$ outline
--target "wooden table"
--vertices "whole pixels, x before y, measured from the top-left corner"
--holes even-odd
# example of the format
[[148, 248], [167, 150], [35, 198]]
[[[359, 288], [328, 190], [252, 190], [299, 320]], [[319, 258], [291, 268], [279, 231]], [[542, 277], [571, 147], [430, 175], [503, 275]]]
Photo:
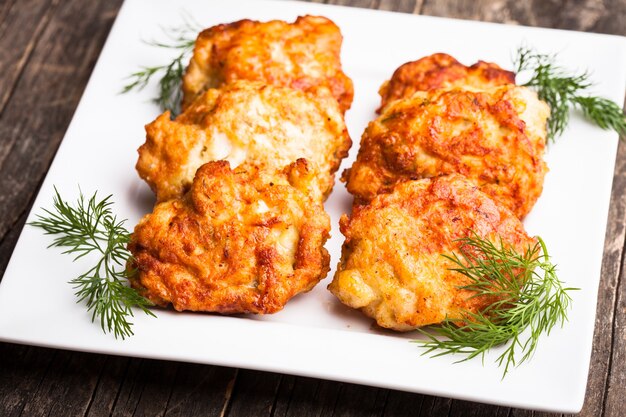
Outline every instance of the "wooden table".
[[[71, 416], [77, 415], [266, 416], [502, 416], [543, 415], [528, 411], [348, 384], [270, 373], [191, 364], [90, 354], [0, 343], [0, 416], [34, 415]], [[67, 127], [119, 8], [122, 0], [0, 0], [0, 275], [4, 271], [30, 208]], [[593, 349], [585, 404], [581, 416], [626, 416], [626, 284], [623, 279], [623, 253], [626, 231], [626, 147], [622, 141], [619, 147], [606, 240]], [[626, 35], [626, 0], [525, 0], [460, 0], [456, 1], [424, 0], [346, 0], [332, 3], [421, 14]]]

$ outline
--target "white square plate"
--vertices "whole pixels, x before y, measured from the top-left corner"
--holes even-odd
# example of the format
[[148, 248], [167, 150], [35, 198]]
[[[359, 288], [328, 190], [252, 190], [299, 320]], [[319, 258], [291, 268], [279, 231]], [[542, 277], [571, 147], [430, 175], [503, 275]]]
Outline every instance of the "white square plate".
[[[591, 350], [596, 303], [612, 179], [618, 138], [615, 133], [599, 130], [574, 115], [566, 133], [548, 149], [549, 172], [542, 197], [524, 223], [530, 233], [543, 236], [566, 284], [582, 289], [575, 293], [568, 325], [543, 338], [533, 359], [502, 379], [502, 370], [493, 363], [500, 350], [493, 350], [482, 363], [479, 359], [453, 365], [459, 357], [428, 358], [409, 340], [417, 336], [375, 330], [361, 314], [343, 307], [326, 289], [329, 277], [309, 293], [294, 298], [281, 313], [264, 317], [234, 317], [157, 311], [158, 319], [138, 315], [134, 320], [135, 336], [123, 341], [102, 333], [98, 325], [92, 323], [83, 305], [77, 305], [68, 280], [79, 274], [85, 265], [46, 247], [52, 240], [36, 228], [25, 226], [0, 286], [0, 340], [74, 350], [232, 366], [302, 375], [511, 406], [576, 413], [583, 404]], [[574, 70], [589, 69], [596, 84], [594, 92], [622, 104], [626, 80], [626, 41], [620, 37], [489, 24], [294, 2], [214, 1], [188, 0], [175, 4], [166, 0], [127, 0], [121, 9], [70, 126], [33, 207], [51, 207], [54, 184], [66, 199], [74, 201], [80, 185], [87, 196], [96, 191], [114, 196], [116, 212], [133, 226], [152, 206], [151, 192], [135, 173], [136, 149], [144, 140], [144, 125], [154, 119], [160, 110], [149, 100], [156, 92], [155, 85], [138, 94], [118, 95], [126, 76], [142, 65], [167, 63], [172, 51], [150, 47], [141, 40], [161, 37], [160, 27], [180, 24], [184, 10], [205, 26], [247, 18], [262, 20], [279, 19], [292, 20], [303, 14], [323, 14], [338, 23], [344, 35], [343, 62], [345, 71], [355, 82], [355, 101], [346, 118], [355, 144], [342, 168], [352, 164], [362, 132], [378, 104], [377, 89], [399, 64], [442, 50], [469, 64], [481, 59], [511, 68], [511, 57], [522, 42], [539, 48], [543, 52], [558, 52], [561, 65]], [[333, 219], [333, 237], [327, 244], [334, 266], [339, 258], [342, 239], [337, 226], [339, 215], [349, 209], [351, 199], [339, 181], [326, 206]]]

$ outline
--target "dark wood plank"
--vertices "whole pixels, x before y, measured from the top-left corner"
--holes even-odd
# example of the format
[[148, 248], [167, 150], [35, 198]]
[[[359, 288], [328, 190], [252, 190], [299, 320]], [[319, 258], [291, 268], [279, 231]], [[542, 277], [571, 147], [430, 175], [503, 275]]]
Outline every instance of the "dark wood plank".
[[[51, 354], [32, 354], [43, 350], [31, 347], [0, 343], [0, 416], [18, 416], [24, 407], [26, 402], [35, 391], [51, 359]], [[0, 240], [0, 278], [6, 268], [20, 233], [26, 220], [26, 213], [24, 213]]]
[[342, 384], [335, 407], [332, 413], [333, 416], [344, 417], [355, 416], [372, 417], [382, 415], [386, 402], [387, 396], [390, 390], [351, 384]]
[[429, 416], [448, 415], [451, 403], [450, 399], [422, 395], [391, 390], [378, 389], [370, 387], [302, 377], [291, 377], [284, 377], [274, 409], [273, 417], [320, 417], [332, 415], [379, 415], [387, 417]]
[[180, 364], [176, 380], [174, 382], [174, 388], [166, 412], [165, 417], [210, 416], [224, 416], [230, 400], [237, 375], [236, 369], [214, 366], [207, 366], [188, 364]]
[[[1, 281], [13, 251], [26, 220], [28, 210], [25, 210], [9, 228], [8, 231], [4, 236], [0, 237], [0, 281]], [[29, 203], [28, 209], [30, 209], [30, 205]]]
[[622, 275], [619, 284], [618, 297], [616, 305], [616, 309], [622, 312], [620, 314], [616, 314], [614, 323], [613, 334], [613, 341], [611, 362], [609, 368], [609, 375], [604, 404], [604, 416], [609, 417], [620, 417], [625, 415], [626, 411], [626, 370], [624, 365], [626, 362], [626, 316], [626, 290], [624, 287], [624, 276]]
[[510, 412], [510, 407], [502, 407], [457, 400], [451, 403], [450, 410], [448, 416], [451, 417], [507, 417]]
[[392, 11], [399, 12], [416, 14], [420, 14], [423, 6], [423, 0], [380, 0], [377, 8], [380, 10]]
[[20, 0], [19, 4], [13, 1], [8, 1], [0, 6], [0, 113], [1, 113], [13, 91], [17, 80], [28, 60], [41, 33], [46, 26], [53, 11], [58, 4], [59, 0], [48, 1], [36, 0]]
[[[609, 221], [610, 225], [607, 234], [607, 248], [605, 252], [605, 265], [610, 262], [607, 268], [616, 268], [615, 263], [620, 262], [621, 269], [618, 280], [611, 280], [606, 286], [601, 286], [601, 291], [609, 294], [600, 294], [596, 324], [596, 332], [608, 333], [611, 329], [611, 338], [603, 336], [596, 339], [598, 347], [594, 346], [594, 352], [592, 359], [588, 396], [593, 395], [595, 402], [598, 401], [601, 393], [603, 398], [602, 404], [604, 416], [609, 417], [623, 416], [626, 412], [626, 281], [625, 274], [626, 260], [621, 252], [621, 259], [615, 259], [618, 251], [611, 247], [611, 242], [615, 247], [620, 243], [610, 236], [626, 235], [623, 224], [626, 217], [626, 198], [623, 191], [626, 186], [626, 145], [623, 141], [620, 146], [613, 189], [612, 214]], [[602, 349], [608, 349], [611, 353], [608, 363], [597, 364], [598, 368], [607, 369], [608, 376], [605, 383], [601, 385], [595, 380], [600, 378], [594, 377], [594, 368], [596, 357], [604, 359], [604, 355], [598, 351]], [[607, 303], [607, 299], [614, 302], [613, 311], [609, 311], [611, 305]], [[614, 276], [609, 272], [608, 277]], [[611, 345], [607, 346], [610, 340]]]
[[397, 391], [390, 391], [387, 400], [383, 416], [386, 417], [410, 417], [422, 415], [421, 412], [424, 401], [427, 396]]
[[300, 377], [284, 377], [274, 407], [273, 417], [313, 417], [336, 416], [381, 416], [385, 410], [389, 390], [344, 383]]
[[[603, 2], [597, 1], [591, 2], [599, 9], [603, 11], [598, 18], [592, 22], [592, 23], [586, 30], [594, 32], [614, 34], [626, 35], [626, 0], [607, 0]], [[575, 17], [576, 13], [570, 14]]]
[[83, 416], [88, 408], [89, 401], [95, 388], [99, 374], [105, 361], [105, 356], [65, 351], [56, 351], [48, 350], [47, 355], [54, 355], [52, 360], [36, 391], [31, 395], [22, 412], [23, 415], [32, 416], [48, 416], [52, 415], [75, 416]]
[[4, 0], [0, 1], [0, 25], [3, 24], [8, 14], [8, 12], [15, 2], [15, 0]]
[[120, 1], [85, 2], [79, 0], [62, 2], [55, 10], [32, 54], [28, 65], [20, 76], [16, 88], [21, 93], [12, 95], [0, 117], [0, 191], [0, 236], [4, 235], [26, 209], [51, 161], [68, 124], [119, 7]]
[[231, 399], [225, 414], [227, 416], [272, 416], [274, 410], [275, 404], [282, 380], [285, 376], [278, 374], [247, 370], [240, 370], [235, 381]]
[[138, 361], [135, 359], [107, 356], [102, 369], [98, 376], [97, 383], [88, 402], [85, 415], [89, 417], [101, 417], [110, 416], [120, 393], [122, 384], [127, 374], [131, 361]]
[[165, 416], [169, 417], [180, 416], [222, 416], [232, 390], [237, 370], [232, 368], [179, 363], [175, 362], [134, 359], [119, 357], [107, 357], [103, 371], [100, 375], [87, 412], [86, 416]]
[[325, 2], [328, 4], [347, 6], [365, 8], [376, 8], [380, 0], [329, 0]]
[[448, 398], [440, 397], [428, 396], [424, 396], [420, 410], [419, 417], [438, 416], [448, 416], [450, 412], [452, 404], [452, 400]]
[[422, 14], [437, 16], [515, 24], [616, 34], [624, 34], [626, 29], [626, 3], [622, 0], [611, 0], [607, 1], [597, 0], [568, 1], [552, 0], [530, 0], [526, 1], [508, 0], [497, 1], [489, 0], [457, 0], [449, 1], [425, 0]]
[[276, 402], [274, 417], [322, 417], [332, 415], [341, 393], [343, 384], [338, 382], [321, 380], [312, 378], [294, 377], [285, 377]]
[[138, 359], [130, 362], [125, 378], [116, 402], [112, 411], [112, 416], [164, 416], [173, 390], [173, 383], [180, 364], [173, 362]]
[[39, 348], [6, 344], [0, 344], [0, 415], [9, 417], [20, 415], [25, 407], [29, 404], [37, 391], [48, 369], [55, 357], [57, 352]]

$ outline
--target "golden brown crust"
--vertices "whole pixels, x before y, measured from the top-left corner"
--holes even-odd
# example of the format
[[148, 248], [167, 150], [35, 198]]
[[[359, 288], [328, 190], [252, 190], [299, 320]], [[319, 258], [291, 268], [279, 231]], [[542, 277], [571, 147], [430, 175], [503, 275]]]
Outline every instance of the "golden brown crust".
[[523, 87], [508, 85], [482, 91], [473, 89], [443, 89], [415, 93], [411, 98], [395, 101], [377, 119], [370, 123], [363, 135], [356, 163], [342, 174], [349, 192], [355, 195], [358, 203], [365, 203], [378, 194], [391, 191], [394, 185], [405, 180], [425, 178], [451, 173], [460, 173], [472, 180], [494, 199], [509, 208], [521, 219], [528, 213], [542, 192], [543, 182], [547, 167], [543, 159], [546, 136], [546, 121], [549, 114], [549, 107], [537, 98], [535, 93]]
[[338, 27], [330, 20], [324, 17], [310, 16], [302, 16], [292, 23], [277, 20], [266, 22], [243, 20], [228, 24], [217, 25], [201, 32], [196, 41], [194, 53], [183, 79], [183, 109], [189, 106], [207, 89], [220, 87], [238, 80], [258, 81], [267, 84], [282, 86], [315, 93], [321, 87], [330, 90], [344, 112], [350, 108], [353, 97], [353, 85], [351, 79], [344, 74], [341, 68], [340, 55], [342, 36]]
[[136, 167], [139, 174], [157, 194], [157, 201], [163, 201], [181, 196], [189, 188], [198, 167], [207, 162], [215, 160], [228, 160], [234, 166], [247, 162], [256, 164], [263, 168], [276, 169], [284, 166], [300, 158], [306, 158], [318, 169], [317, 189], [324, 197], [329, 194], [334, 183], [334, 174], [351, 146], [351, 141], [342, 115], [335, 100], [328, 94], [314, 97], [304, 92], [285, 87], [266, 85], [257, 82], [239, 81], [221, 88], [208, 90], [185, 111], [172, 121], [168, 111], [146, 126], [146, 142], [138, 149], [139, 157]]
[[443, 53], [437, 53], [418, 60], [406, 63], [397, 68], [391, 79], [383, 83], [379, 91], [381, 98], [381, 105], [377, 112], [381, 113], [392, 101], [409, 97], [418, 91], [427, 91], [433, 89], [455, 87], [471, 87], [483, 89], [509, 84], [515, 84], [515, 74], [500, 67], [496, 64], [480, 61], [468, 67], [462, 64], [451, 56]]
[[462, 318], [460, 312], [465, 309], [475, 313], [495, 301], [485, 297], [468, 298], [474, 293], [457, 288], [468, 283], [463, 275], [448, 269], [454, 265], [441, 255], [450, 255], [460, 249], [458, 239], [475, 234], [499, 246], [501, 238], [504, 245], [522, 253], [536, 242], [527, 235], [520, 221], [507, 209], [496, 203], [461, 175], [450, 175], [398, 184], [391, 193], [379, 195], [368, 205], [356, 207], [351, 217], [343, 216], [340, 223], [341, 231], [346, 237], [337, 271], [329, 288], [345, 305], [362, 310], [366, 315], [375, 319], [380, 326], [402, 331], [440, 322], [445, 318]]
[[290, 298], [299, 293], [312, 289], [329, 271], [329, 254], [323, 246], [329, 235], [330, 221], [321, 203], [309, 196], [315, 173], [306, 160], [300, 159], [280, 172], [269, 172], [246, 164], [232, 171], [228, 162], [222, 161], [207, 163], [198, 170], [191, 189], [184, 197], [157, 204], [152, 213], [145, 216], [136, 227], [129, 245], [137, 272], [131, 279], [131, 286], [157, 305], [165, 306], [171, 303], [176, 310], [184, 310], [226, 313], [273, 313], [280, 310]]

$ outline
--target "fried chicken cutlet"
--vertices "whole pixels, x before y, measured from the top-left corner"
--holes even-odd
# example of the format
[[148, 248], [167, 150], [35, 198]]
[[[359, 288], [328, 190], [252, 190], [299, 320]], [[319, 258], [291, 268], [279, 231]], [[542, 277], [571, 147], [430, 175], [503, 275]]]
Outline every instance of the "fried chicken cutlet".
[[411, 96], [418, 91], [426, 91], [439, 88], [460, 87], [471, 87], [483, 89], [509, 84], [515, 84], [515, 74], [500, 67], [496, 64], [480, 61], [468, 67], [462, 64], [450, 55], [443, 53], [436, 53], [411, 62], [406, 63], [397, 68], [391, 79], [383, 83], [379, 91], [381, 98], [381, 105], [378, 111], [379, 114], [393, 101]]
[[418, 92], [409, 98], [395, 101], [375, 120], [370, 123], [364, 132], [356, 161], [350, 169], [345, 171], [342, 178], [347, 182], [348, 191], [356, 196], [356, 203], [366, 203], [380, 193], [390, 192], [394, 185], [405, 180], [426, 178], [451, 173], [459, 173], [469, 178], [487, 194], [522, 218], [529, 212], [541, 194], [547, 167], [543, 159], [546, 139], [546, 121], [549, 115], [549, 107], [537, 98], [536, 93], [524, 87], [508, 85], [485, 90], [452, 88]]
[[353, 85], [351, 79], [342, 72], [340, 57], [342, 38], [339, 28], [330, 20], [324, 17], [310, 16], [302, 16], [292, 23], [276, 20], [265, 22], [243, 20], [228, 24], [221, 24], [207, 29], [200, 33], [196, 41], [193, 55], [183, 78], [183, 109], [188, 108], [206, 89], [222, 87], [238, 80], [251, 80], [273, 85], [282, 86], [315, 93], [321, 86], [329, 89], [338, 102], [343, 113], [350, 108], [353, 97]]
[[300, 158], [306, 158], [319, 173], [315, 186], [323, 196], [328, 196], [334, 184], [334, 174], [352, 144], [342, 115], [334, 98], [328, 94], [314, 97], [304, 92], [285, 87], [266, 85], [257, 82], [239, 81], [219, 89], [209, 89], [173, 121], [167, 111], [146, 127], [146, 142], [138, 149], [139, 157], [136, 167], [139, 174], [156, 193], [158, 202], [182, 196], [188, 189], [198, 168], [204, 163], [215, 160], [228, 160], [234, 168], [244, 162], [254, 163], [263, 168], [280, 168]]
[[460, 249], [459, 239], [476, 235], [499, 246], [500, 242], [519, 253], [523, 253], [536, 242], [527, 235], [520, 220], [509, 210], [497, 203], [461, 175], [451, 175], [406, 182], [398, 185], [388, 194], [379, 195], [368, 205], [356, 207], [351, 217], [343, 216], [340, 222], [341, 231], [345, 236], [340, 264], [329, 289], [343, 303], [362, 312], [383, 327], [401, 331], [408, 331], [422, 326], [439, 323], [446, 318], [463, 319], [462, 310], [477, 312], [496, 301], [484, 296], [471, 298], [475, 293], [458, 287], [469, 284], [468, 277], [449, 269], [455, 265], [442, 255], [451, 255]]
[[209, 162], [198, 170], [190, 190], [185, 196], [155, 205], [154, 212], [145, 216], [135, 228], [129, 247], [134, 259], [130, 267], [138, 271], [130, 278], [131, 286], [157, 305], [165, 306], [171, 303], [176, 310], [186, 310], [225, 313], [273, 313], [282, 309], [286, 302], [296, 294], [312, 289], [329, 272], [329, 254], [323, 246], [329, 236], [330, 220], [320, 201], [310, 195], [315, 175], [313, 167], [302, 158], [280, 171], [261, 170], [256, 166], [244, 165], [232, 170], [228, 161]]

